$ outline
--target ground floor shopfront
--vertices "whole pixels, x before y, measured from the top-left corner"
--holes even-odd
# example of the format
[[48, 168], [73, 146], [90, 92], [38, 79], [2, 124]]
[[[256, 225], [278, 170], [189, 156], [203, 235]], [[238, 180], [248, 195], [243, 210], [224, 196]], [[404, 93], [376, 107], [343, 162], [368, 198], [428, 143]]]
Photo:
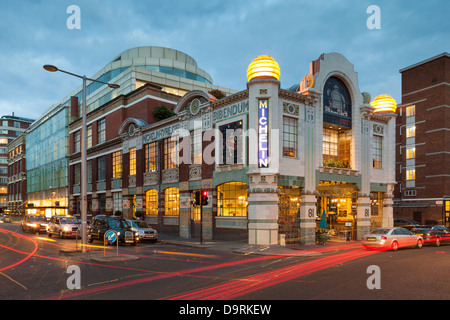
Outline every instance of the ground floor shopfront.
[[[340, 180], [319, 180], [319, 184], [314, 192], [305, 192], [303, 177], [277, 176], [278, 186], [272, 192], [277, 202], [265, 201], [264, 197], [257, 201], [251, 202], [249, 198], [258, 191], [251, 188], [246, 168], [224, 172], [215, 172], [212, 179], [196, 179], [195, 175], [191, 175], [191, 181], [162, 184], [152, 184], [151, 180], [147, 180], [142, 187], [123, 188], [88, 194], [88, 216], [99, 214], [112, 215], [116, 212], [126, 218], [143, 219], [162, 234], [170, 234], [186, 238], [196, 238], [204, 240], [250, 240], [252, 218], [248, 214], [253, 210], [267, 210], [267, 206], [277, 205], [275, 219], [261, 219], [256, 223], [267, 224], [270, 237], [278, 237], [277, 241], [271, 238], [271, 243], [291, 244], [289, 243], [313, 244], [323, 213], [326, 220], [326, 232], [335, 240], [347, 241], [359, 239], [371, 229], [392, 225], [392, 198], [386, 195], [386, 185], [373, 185], [371, 194], [363, 195], [358, 191], [359, 180], [355, 174], [344, 175]], [[195, 194], [199, 191], [206, 191], [208, 195], [208, 204], [201, 206], [195, 202]], [[74, 196], [71, 214], [79, 214], [79, 196]], [[353, 179], [356, 183], [341, 181]], [[259, 232], [264, 229], [259, 226]]]

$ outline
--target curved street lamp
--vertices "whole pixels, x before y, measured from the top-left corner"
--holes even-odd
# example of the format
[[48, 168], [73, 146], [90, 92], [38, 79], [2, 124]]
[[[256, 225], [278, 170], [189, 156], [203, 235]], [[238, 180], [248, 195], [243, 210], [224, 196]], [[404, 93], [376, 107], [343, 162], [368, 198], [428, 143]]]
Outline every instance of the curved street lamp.
[[44, 65], [43, 68], [47, 71], [51, 72], [55, 72], [59, 71], [79, 78], [83, 79], [83, 95], [82, 118], [82, 136], [80, 140], [82, 145], [81, 152], [81, 218], [82, 252], [86, 252], [87, 238], [87, 152], [86, 119], [86, 82], [87, 80], [104, 84], [108, 85], [108, 87], [115, 89], [120, 88], [120, 85], [105, 82], [89, 78], [66, 71], [60, 69], [53, 65]]

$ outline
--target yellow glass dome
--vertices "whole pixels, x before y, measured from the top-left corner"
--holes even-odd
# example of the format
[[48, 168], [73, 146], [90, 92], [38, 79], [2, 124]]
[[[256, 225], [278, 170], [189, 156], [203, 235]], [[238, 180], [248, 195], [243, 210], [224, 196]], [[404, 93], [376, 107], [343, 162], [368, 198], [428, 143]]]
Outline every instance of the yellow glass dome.
[[265, 55], [260, 55], [253, 60], [250, 64], [247, 71], [247, 78], [250, 82], [253, 78], [264, 77], [273, 77], [278, 80], [280, 76], [280, 68], [278, 64], [271, 56]]
[[389, 95], [383, 94], [384, 95], [380, 95], [373, 99], [373, 100], [370, 104], [372, 105], [371, 106], [375, 108], [374, 113], [395, 113], [396, 111], [397, 105], [395, 100]]

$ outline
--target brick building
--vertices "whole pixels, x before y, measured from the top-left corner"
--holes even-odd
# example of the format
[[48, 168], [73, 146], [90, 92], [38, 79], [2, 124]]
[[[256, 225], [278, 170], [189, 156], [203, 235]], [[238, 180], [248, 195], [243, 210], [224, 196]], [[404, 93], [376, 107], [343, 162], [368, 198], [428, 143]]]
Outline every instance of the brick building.
[[[23, 134], [23, 133], [34, 120], [22, 117], [15, 116], [14, 113], [11, 115], [5, 115], [0, 118], [0, 211], [5, 209], [10, 206], [9, 203], [9, 189], [11, 180], [9, 160], [9, 144]], [[16, 164], [17, 171], [21, 168], [22, 164]]]
[[447, 52], [436, 56], [400, 70], [402, 78], [402, 103], [397, 110], [396, 129], [396, 179], [397, 183], [394, 210], [395, 218], [404, 218], [414, 220], [423, 224], [430, 223], [449, 224], [450, 202], [450, 151], [449, 147], [450, 139], [450, 56]]
[[25, 206], [27, 202], [26, 175], [25, 137], [25, 134], [21, 134], [20, 136], [8, 144], [8, 201], [7, 208], [12, 214], [22, 216], [25, 212]]

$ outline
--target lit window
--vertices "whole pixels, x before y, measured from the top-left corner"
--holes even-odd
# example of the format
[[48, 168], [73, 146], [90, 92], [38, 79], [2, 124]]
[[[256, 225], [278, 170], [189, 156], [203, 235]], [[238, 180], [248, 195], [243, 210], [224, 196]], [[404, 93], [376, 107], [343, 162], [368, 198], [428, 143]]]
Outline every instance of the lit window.
[[157, 146], [158, 148], [158, 143], [156, 142], [152, 142], [154, 143], [146, 144], [145, 147], [145, 172], [154, 172], [158, 170], [158, 151]]
[[406, 108], [406, 115], [407, 117], [414, 116], [415, 116], [415, 105], [407, 107]]
[[178, 168], [177, 167], [179, 166], [178, 153], [179, 155], [178, 146], [178, 142], [176, 139], [168, 138], [163, 141], [164, 147], [163, 145], [164, 149], [163, 159], [164, 169]]
[[135, 175], [136, 173], [136, 148], [130, 148], [129, 151], [129, 175]]
[[415, 157], [415, 147], [413, 148], [407, 148], [406, 151], [406, 159], [414, 159]]
[[229, 182], [218, 186], [218, 216], [247, 216], [247, 184], [240, 182]]
[[406, 180], [415, 180], [415, 169], [409, 169], [411, 170], [407, 170], [406, 173]]
[[407, 127], [406, 130], [406, 137], [409, 138], [415, 137], [415, 135], [416, 127], [414, 126], [410, 126], [412, 127]]
[[167, 188], [165, 191], [165, 215], [179, 215], [179, 189], [177, 188]]
[[294, 118], [287, 117], [283, 117], [283, 156], [293, 157], [297, 157], [298, 134], [298, 120]]
[[146, 214], [149, 215], [157, 215], [158, 213], [158, 194], [157, 190], [153, 189], [151, 189], [146, 192]]
[[113, 178], [121, 178], [122, 174], [122, 151], [117, 151], [112, 154], [112, 164]]
[[376, 168], [382, 168], [382, 142], [383, 138], [380, 136], [373, 136], [373, 143], [372, 147], [373, 155], [373, 167]]

